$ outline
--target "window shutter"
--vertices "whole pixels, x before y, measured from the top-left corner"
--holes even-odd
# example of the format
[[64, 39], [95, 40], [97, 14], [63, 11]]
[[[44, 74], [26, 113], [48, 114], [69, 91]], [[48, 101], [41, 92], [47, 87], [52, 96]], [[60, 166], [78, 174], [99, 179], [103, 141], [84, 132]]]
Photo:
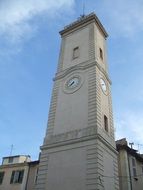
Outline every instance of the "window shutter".
[[4, 172], [0, 172], [0, 184], [2, 184], [3, 178], [4, 176]]
[[22, 183], [23, 178], [24, 174], [24, 170], [20, 171], [19, 172], [19, 177], [18, 182], [21, 183]]
[[10, 179], [10, 184], [12, 184], [14, 179], [15, 171], [12, 171], [11, 180]]

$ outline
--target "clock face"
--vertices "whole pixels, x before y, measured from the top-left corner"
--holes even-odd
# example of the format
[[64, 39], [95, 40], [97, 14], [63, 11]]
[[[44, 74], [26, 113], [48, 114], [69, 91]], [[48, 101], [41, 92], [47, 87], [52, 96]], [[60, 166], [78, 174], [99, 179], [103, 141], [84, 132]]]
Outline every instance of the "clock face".
[[74, 74], [73, 74], [67, 77], [63, 84], [63, 89], [64, 93], [70, 94], [71, 92], [71, 94], [75, 92], [79, 89], [80, 89], [81, 85], [82, 87], [83, 81], [83, 77], [81, 73], [76, 73]]
[[67, 88], [72, 89], [76, 88], [79, 84], [80, 80], [79, 77], [73, 77], [69, 79], [66, 84]]
[[105, 82], [101, 77], [100, 82], [100, 84], [103, 91], [103, 92], [107, 92], [107, 87]]

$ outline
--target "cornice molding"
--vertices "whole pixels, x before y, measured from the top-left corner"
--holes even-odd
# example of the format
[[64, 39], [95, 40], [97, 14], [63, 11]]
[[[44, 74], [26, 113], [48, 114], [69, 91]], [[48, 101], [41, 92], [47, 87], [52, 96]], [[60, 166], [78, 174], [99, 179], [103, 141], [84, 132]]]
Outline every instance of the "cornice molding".
[[83, 129], [75, 130], [69, 132], [56, 135], [48, 136], [44, 141], [44, 145], [40, 147], [41, 149], [41, 150], [46, 149], [57, 148], [55, 147], [63, 146], [80, 142], [93, 140], [94, 139], [99, 139], [110, 149], [115, 153], [117, 154], [117, 153], [116, 149], [99, 134], [97, 134], [97, 127], [95, 126], [91, 126], [93, 127], [88, 127]]
[[30, 162], [25, 162], [23, 163], [14, 163], [8, 164], [4, 164], [0, 166], [0, 169], [7, 168], [13, 168], [17, 167], [18, 170], [18, 167], [28, 167]]
[[91, 23], [95, 22], [96, 24], [102, 32], [104, 35], [106, 39], [108, 36], [108, 35], [105, 29], [98, 18], [95, 13], [91, 13], [91, 14], [79, 17], [78, 20], [77, 20], [74, 22], [66, 26], [65, 26], [63, 30], [59, 32], [62, 35], [66, 35], [74, 31], [75, 29], [76, 31], [78, 27], [79, 28], [83, 27], [83, 25], [87, 25]]
[[85, 70], [91, 67], [96, 66], [97, 66], [99, 70], [103, 73], [109, 83], [112, 84], [112, 83], [107, 73], [100, 65], [97, 61], [90, 60], [85, 62], [80, 63], [77, 65], [71, 67], [60, 72], [56, 74], [55, 78], [52, 80], [55, 81], [61, 79], [73, 72], [79, 70]]
[[47, 145], [52, 146], [58, 143], [58, 144], [62, 142], [70, 141], [74, 139], [81, 139], [81, 138], [89, 136], [93, 134], [96, 134], [96, 127], [94, 127], [96, 126], [92, 127], [76, 130], [71, 131], [64, 133], [60, 133], [62, 134], [48, 136], [45, 140], [44, 145], [49, 146]]

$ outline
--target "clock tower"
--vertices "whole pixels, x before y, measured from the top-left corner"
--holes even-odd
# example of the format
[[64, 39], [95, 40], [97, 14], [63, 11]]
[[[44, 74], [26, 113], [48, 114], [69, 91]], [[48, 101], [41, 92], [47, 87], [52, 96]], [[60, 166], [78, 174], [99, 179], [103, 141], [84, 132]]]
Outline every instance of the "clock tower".
[[48, 125], [43, 145], [41, 147], [41, 154], [37, 182], [35, 189], [38, 190], [119, 190], [118, 181], [117, 154], [115, 146], [114, 133], [112, 110], [111, 89], [110, 90], [111, 82], [108, 73], [106, 44], [106, 40], [108, 35], [101, 23], [95, 14], [92, 13], [80, 18], [76, 21], [65, 27], [60, 33], [62, 40], [57, 72], [55, 76], [51, 102], [49, 114]]

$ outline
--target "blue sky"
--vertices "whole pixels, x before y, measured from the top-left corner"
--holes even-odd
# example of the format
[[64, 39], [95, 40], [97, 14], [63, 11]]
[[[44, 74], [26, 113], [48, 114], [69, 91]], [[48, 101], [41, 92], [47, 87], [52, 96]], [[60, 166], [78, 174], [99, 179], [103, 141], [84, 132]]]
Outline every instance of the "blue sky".
[[[46, 129], [51, 93], [53, 83], [52, 80], [56, 71], [60, 45], [60, 38], [59, 31], [66, 25], [76, 20], [82, 13], [82, 6], [83, 0], [27, 0], [1, 0], [0, 3], [0, 130], [0, 137], [1, 141], [0, 146], [0, 158], [10, 155], [10, 152], [12, 143], [14, 147], [12, 154], [30, 154], [33, 160], [38, 158], [39, 148], [42, 144]], [[139, 144], [143, 145], [143, 55], [143, 39], [142, 35], [143, 31], [143, 0], [122, 0], [118, 1], [112, 0], [85, 0], [85, 13], [95, 12], [106, 29], [109, 35], [108, 42], [108, 60], [110, 73], [110, 77], [112, 81], [113, 109], [114, 113], [114, 120], [116, 132], [116, 139], [126, 137], [129, 142], [135, 142], [134, 149]], [[139, 146], [140, 152], [143, 146]]]

